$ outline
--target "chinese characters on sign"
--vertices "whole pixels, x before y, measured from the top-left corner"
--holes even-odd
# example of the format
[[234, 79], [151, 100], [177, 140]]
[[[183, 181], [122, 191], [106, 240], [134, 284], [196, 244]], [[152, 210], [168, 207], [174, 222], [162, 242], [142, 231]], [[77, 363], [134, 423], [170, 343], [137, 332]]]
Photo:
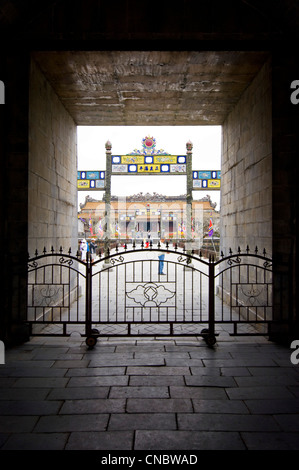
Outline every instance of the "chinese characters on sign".
[[162, 150], [156, 150], [156, 140], [152, 137], [146, 137], [143, 141], [143, 149], [140, 151], [136, 150], [130, 154], [124, 155], [109, 155], [111, 166], [111, 172], [107, 173], [104, 171], [78, 171], [77, 182], [77, 186], [78, 190], [106, 190], [106, 178], [110, 178], [113, 175], [131, 175], [135, 174], [140, 175], [163, 175], [167, 174], [172, 175], [177, 174], [191, 176], [190, 172], [192, 172], [192, 190], [220, 190], [221, 184], [221, 172], [212, 170], [206, 171], [192, 171], [189, 166], [187, 170], [187, 155], [170, 155]]
[[112, 174], [151, 174], [171, 174], [175, 173], [186, 174], [186, 156], [174, 156], [166, 155], [168, 156], [154, 155], [150, 156], [132, 155], [114, 155], [112, 158]]

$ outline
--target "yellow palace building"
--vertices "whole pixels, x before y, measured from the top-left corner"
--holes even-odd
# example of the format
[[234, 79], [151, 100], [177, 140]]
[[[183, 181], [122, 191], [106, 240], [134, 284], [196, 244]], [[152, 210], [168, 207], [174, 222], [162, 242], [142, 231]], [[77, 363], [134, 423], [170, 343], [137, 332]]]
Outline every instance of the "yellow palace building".
[[[141, 239], [147, 239], [149, 234], [152, 240], [166, 240], [182, 241], [186, 239], [187, 211], [186, 196], [165, 196], [157, 193], [149, 194], [138, 193], [134, 195], [123, 198], [111, 196], [110, 213], [110, 235], [111, 241], [120, 240], [125, 240], [129, 241]], [[105, 200], [93, 200], [90, 196], [86, 196], [85, 201], [80, 207], [78, 214], [78, 238], [92, 238], [96, 240], [101, 240], [105, 238], [105, 230], [108, 222], [105, 216]], [[219, 238], [219, 219], [220, 215], [210, 197], [206, 196], [199, 200], [192, 200], [191, 227], [191, 236], [197, 246], [202, 245], [204, 238], [208, 236], [209, 225], [211, 220], [213, 224], [213, 235], [215, 239]]]

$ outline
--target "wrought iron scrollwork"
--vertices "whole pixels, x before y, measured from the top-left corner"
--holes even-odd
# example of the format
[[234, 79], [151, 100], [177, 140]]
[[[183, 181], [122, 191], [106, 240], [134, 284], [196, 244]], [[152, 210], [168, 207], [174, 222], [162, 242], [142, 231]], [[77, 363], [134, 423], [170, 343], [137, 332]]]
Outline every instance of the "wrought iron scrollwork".
[[55, 306], [60, 305], [62, 301], [63, 292], [63, 288], [62, 286], [54, 287], [56, 286], [46, 285], [44, 287], [40, 287], [39, 290], [36, 291], [35, 296], [34, 302], [35, 306]]
[[71, 259], [66, 259], [63, 256], [59, 259], [59, 263], [62, 264], [68, 264], [70, 266], [74, 265], [73, 264], [73, 260]]
[[230, 258], [227, 262], [228, 265], [231, 266], [234, 264], [239, 264], [241, 263], [241, 259], [238, 255], [235, 259]]
[[257, 304], [261, 304], [261, 303], [258, 299], [258, 298], [261, 294], [263, 292], [265, 285], [248, 284], [247, 287], [244, 285], [240, 285], [240, 288], [242, 293], [248, 300], [252, 306], [257, 303]]
[[128, 292], [126, 292], [127, 297], [133, 300], [135, 304], [137, 304], [143, 307], [152, 306], [157, 307], [164, 304], [175, 296], [175, 291], [172, 291], [165, 287], [165, 285], [150, 282], [145, 284], [138, 284], [135, 288]]
[[28, 263], [28, 271], [31, 267], [33, 269], [37, 269], [38, 265], [39, 264], [35, 261], [34, 261], [30, 263]]
[[181, 264], [185, 263], [188, 264], [186, 265], [191, 264], [192, 261], [190, 257], [186, 256], [188, 257], [185, 257], [181, 255], [177, 258], [177, 259], [179, 263], [183, 263]]
[[121, 255], [117, 258], [111, 258], [110, 261], [113, 266], [117, 263], [123, 263], [124, 259], [125, 258]]
[[265, 261], [263, 264], [264, 268], [268, 268], [272, 267], [272, 263], [268, 261]]

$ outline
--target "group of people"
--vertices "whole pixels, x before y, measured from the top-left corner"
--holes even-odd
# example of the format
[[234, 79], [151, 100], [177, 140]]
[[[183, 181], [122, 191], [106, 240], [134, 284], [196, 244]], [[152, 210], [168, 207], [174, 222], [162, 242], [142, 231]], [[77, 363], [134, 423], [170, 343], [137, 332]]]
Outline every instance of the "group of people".
[[80, 243], [81, 260], [86, 261], [87, 253], [88, 252], [90, 252], [91, 256], [96, 254], [96, 245], [92, 240], [89, 242], [85, 239], [83, 239]]
[[[93, 257], [92, 255], [96, 254], [96, 244], [91, 240], [89, 243], [86, 239], [82, 239], [80, 243], [81, 260], [86, 261], [87, 256], [87, 252], [90, 252], [92, 259]], [[164, 275], [165, 273], [163, 272], [165, 255], [163, 254], [158, 257], [159, 259], [159, 275]], [[151, 237], [151, 234], [150, 229], [147, 233], [147, 239], [145, 245], [146, 248], [150, 247], [149, 246], [150, 241]]]

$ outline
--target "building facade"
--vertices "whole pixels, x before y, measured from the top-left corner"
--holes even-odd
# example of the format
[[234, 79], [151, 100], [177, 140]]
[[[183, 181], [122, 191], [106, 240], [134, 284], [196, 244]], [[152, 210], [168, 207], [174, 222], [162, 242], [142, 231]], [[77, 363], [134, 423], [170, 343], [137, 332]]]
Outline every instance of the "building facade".
[[[110, 219], [111, 240], [146, 240], [150, 234], [152, 240], [170, 241], [170, 240], [182, 242], [186, 240], [187, 212], [186, 195], [174, 196], [166, 196], [159, 194], [140, 193], [126, 198], [111, 196]], [[211, 197], [207, 196], [199, 200], [192, 201], [191, 229], [192, 241], [197, 249], [203, 246], [203, 240], [212, 235], [209, 229], [211, 221], [213, 225], [213, 237], [219, 241], [219, 232], [220, 214], [216, 209], [216, 204], [211, 201]], [[105, 200], [93, 200], [90, 196], [86, 196], [85, 201], [80, 207], [78, 214], [78, 238], [83, 238], [101, 240], [105, 239], [105, 228], [106, 224], [105, 209]]]

